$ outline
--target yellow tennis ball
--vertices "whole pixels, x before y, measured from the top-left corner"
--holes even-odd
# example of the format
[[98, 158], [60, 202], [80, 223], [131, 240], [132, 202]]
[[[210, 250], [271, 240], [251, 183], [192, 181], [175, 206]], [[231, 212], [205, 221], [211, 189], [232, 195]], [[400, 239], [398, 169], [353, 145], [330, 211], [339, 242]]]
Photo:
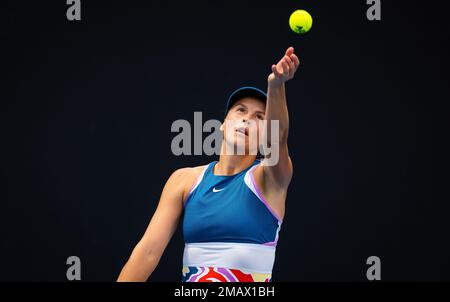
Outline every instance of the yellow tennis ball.
[[307, 11], [303, 10], [295, 10], [291, 15], [289, 19], [289, 23], [290, 27], [295, 33], [302, 34], [308, 32], [312, 26], [313, 21], [311, 16]]

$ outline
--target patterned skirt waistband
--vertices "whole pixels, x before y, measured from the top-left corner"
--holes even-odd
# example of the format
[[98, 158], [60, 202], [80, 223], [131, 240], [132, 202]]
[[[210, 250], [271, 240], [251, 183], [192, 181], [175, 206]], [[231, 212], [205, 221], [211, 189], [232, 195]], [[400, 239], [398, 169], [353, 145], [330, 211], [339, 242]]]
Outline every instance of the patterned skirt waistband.
[[182, 272], [182, 282], [271, 282], [271, 274], [258, 273], [254, 273], [235, 269], [212, 267], [184, 266]]

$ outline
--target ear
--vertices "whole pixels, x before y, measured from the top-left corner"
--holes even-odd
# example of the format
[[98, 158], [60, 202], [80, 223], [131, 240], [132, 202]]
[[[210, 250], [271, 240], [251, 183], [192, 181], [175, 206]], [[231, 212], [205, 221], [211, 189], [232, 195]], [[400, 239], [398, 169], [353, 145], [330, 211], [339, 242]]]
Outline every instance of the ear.
[[224, 123], [222, 123], [219, 129], [221, 129], [219, 130], [223, 132], [224, 130]]

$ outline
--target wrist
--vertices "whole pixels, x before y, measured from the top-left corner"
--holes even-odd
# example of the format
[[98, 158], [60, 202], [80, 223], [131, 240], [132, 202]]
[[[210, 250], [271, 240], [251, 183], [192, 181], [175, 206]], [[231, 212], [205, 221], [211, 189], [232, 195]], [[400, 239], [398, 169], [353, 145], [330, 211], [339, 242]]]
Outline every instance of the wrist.
[[282, 89], [283, 85], [284, 87], [284, 82], [282, 80], [272, 79], [273, 80], [268, 80], [268, 88], [273, 89]]

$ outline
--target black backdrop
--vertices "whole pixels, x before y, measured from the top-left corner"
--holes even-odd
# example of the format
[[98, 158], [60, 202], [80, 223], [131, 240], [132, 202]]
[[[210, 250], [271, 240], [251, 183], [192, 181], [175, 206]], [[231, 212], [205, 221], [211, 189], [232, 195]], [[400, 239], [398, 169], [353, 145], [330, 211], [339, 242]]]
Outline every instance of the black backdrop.
[[[174, 156], [171, 152], [171, 123], [179, 118], [193, 121], [194, 111], [202, 111], [204, 120], [221, 117], [226, 98], [231, 91], [242, 85], [265, 87], [271, 64], [276, 62], [288, 46], [294, 46], [302, 62], [296, 77], [286, 85], [290, 115], [290, 151], [295, 169], [287, 201], [287, 212], [281, 232], [273, 280], [283, 281], [366, 281], [366, 259], [373, 255], [380, 257], [382, 281], [412, 281], [449, 280], [449, 209], [448, 108], [449, 34], [445, 10], [438, 1], [415, 4], [403, 1], [382, 1], [382, 20], [370, 22], [366, 17], [366, 1], [195, 1], [82, 1], [82, 21], [66, 21], [66, 1], [5, 1], [1, 10], [1, 123], [2, 159], [0, 280], [35, 281], [66, 281], [66, 258], [72, 255], [81, 257], [83, 281], [113, 281], [144, 231], [156, 207], [162, 187], [175, 168], [203, 164], [217, 158], [204, 156]], [[180, 281], [183, 240], [178, 229], [150, 281]], [[290, 13], [297, 9], [307, 9], [315, 19], [309, 34], [300, 36], [291, 32], [287, 23]]]

